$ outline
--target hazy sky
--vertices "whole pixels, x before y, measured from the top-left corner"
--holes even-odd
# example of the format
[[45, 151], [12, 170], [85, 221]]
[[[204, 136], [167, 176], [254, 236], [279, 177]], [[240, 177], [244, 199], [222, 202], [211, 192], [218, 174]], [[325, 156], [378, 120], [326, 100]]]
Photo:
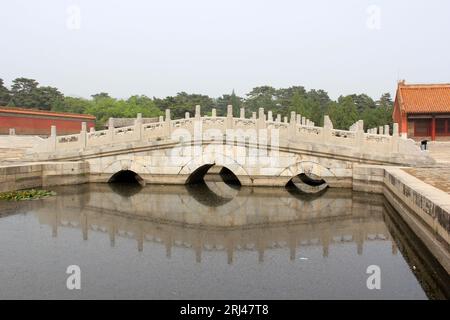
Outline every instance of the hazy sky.
[[105, 91], [116, 97], [127, 97], [134, 94], [162, 97], [182, 91], [218, 96], [234, 89], [241, 96], [257, 85], [270, 85], [278, 88], [296, 85], [327, 90], [333, 99], [340, 94], [366, 93], [375, 98], [387, 91], [393, 93], [398, 79], [405, 79], [409, 82], [450, 82], [450, 0], [394, 0], [266, 1], [232, 0], [122, 1], [101, 0], [72, 1], [50, 0], [10, 1], [2, 0], [0, 7], [0, 76], [9, 85], [14, 78], [21, 76], [37, 79], [42, 85], [57, 86], [64, 94], [88, 97], [94, 93]]

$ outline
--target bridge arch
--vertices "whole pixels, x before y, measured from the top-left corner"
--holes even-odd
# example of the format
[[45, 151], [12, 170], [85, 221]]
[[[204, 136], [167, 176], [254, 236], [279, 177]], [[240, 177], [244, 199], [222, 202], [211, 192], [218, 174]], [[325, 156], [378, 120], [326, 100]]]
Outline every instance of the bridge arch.
[[136, 183], [142, 186], [146, 185], [144, 180], [140, 175], [133, 171], [129, 170], [120, 170], [112, 175], [108, 180], [108, 183]]
[[235, 176], [241, 185], [251, 185], [252, 183], [251, 179], [249, 175], [242, 165], [235, 160], [230, 157], [226, 156], [222, 154], [214, 153], [215, 154], [204, 154], [197, 158], [191, 160], [183, 166], [178, 174], [187, 176], [185, 183], [186, 184], [197, 182], [198, 178], [202, 178], [212, 166], [220, 166], [226, 168], [231, 174]]
[[116, 173], [120, 171], [129, 170], [134, 172], [140, 175], [148, 174], [150, 173], [146, 165], [145, 164], [135, 160], [131, 159], [118, 159], [104, 165], [103, 166], [103, 167], [100, 172], [111, 174], [111, 175]]
[[142, 175], [149, 173], [148, 168], [143, 164], [138, 162], [131, 159], [120, 159], [112, 162], [104, 166], [102, 172], [108, 175], [106, 182], [136, 182], [143, 186], [145, 185], [145, 180]]
[[281, 172], [280, 177], [284, 181], [284, 185], [287, 187], [295, 186], [303, 192], [308, 193], [315, 193], [323, 191], [327, 186], [327, 178], [335, 177], [335, 174], [331, 170], [320, 164], [316, 162], [310, 161], [301, 161], [287, 167]]

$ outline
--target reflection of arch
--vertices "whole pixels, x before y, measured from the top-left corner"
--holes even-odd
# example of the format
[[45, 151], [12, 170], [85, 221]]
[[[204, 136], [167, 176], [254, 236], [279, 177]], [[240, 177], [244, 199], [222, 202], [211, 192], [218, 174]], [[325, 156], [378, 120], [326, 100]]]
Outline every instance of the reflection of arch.
[[315, 177], [323, 179], [326, 183], [327, 177], [336, 177], [334, 173], [331, 170], [316, 162], [310, 161], [302, 161], [291, 165], [287, 167], [280, 173], [279, 177], [284, 180], [283, 183], [285, 185], [293, 178], [299, 175], [304, 174], [307, 176]]
[[[280, 202], [288, 208], [298, 210], [305, 211], [314, 216], [320, 211], [329, 212], [343, 206], [346, 207], [345, 202], [352, 201], [352, 189], [332, 189], [328, 188], [319, 193], [313, 194], [308, 194], [300, 192], [298, 189], [285, 189], [292, 197], [284, 197], [280, 198]], [[337, 203], [336, 200], [340, 200]]]
[[242, 185], [251, 185], [251, 180], [250, 176], [241, 164], [240, 164], [232, 158], [219, 153], [208, 153], [204, 154], [198, 158], [192, 159], [184, 165], [181, 169], [178, 174], [188, 176], [185, 183], [191, 183], [196, 180], [190, 181], [191, 175], [195, 172], [199, 175], [203, 173], [202, 178], [210, 168], [215, 165], [224, 167], [228, 169], [231, 173], [235, 175], [241, 184]]
[[309, 202], [321, 197], [329, 190], [328, 188], [324, 188], [314, 193], [305, 193], [295, 187], [286, 187], [287, 191], [295, 198], [305, 202]]
[[311, 194], [317, 194], [323, 192], [328, 186], [325, 180], [313, 174], [306, 175], [305, 173], [302, 173], [296, 176], [295, 176], [286, 184], [286, 188], [291, 189], [296, 189], [304, 193]]
[[137, 183], [136, 184], [108, 183], [108, 187], [115, 193], [123, 197], [129, 198], [140, 192], [142, 189], [142, 185]]
[[[217, 167], [213, 164], [207, 164], [198, 168], [193, 172], [189, 176], [186, 181], [186, 184], [202, 184], [205, 182], [204, 178], [208, 171], [213, 167]], [[221, 168], [219, 172], [216, 172], [216, 175], [220, 176], [221, 180], [225, 183], [229, 185], [237, 186], [241, 186], [239, 179], [231, 170], [226, 167], [218, 167]]]
[[209, 188], [209, 187], [206, 183], [194, 184], [196, 185], [189, 184], [185, 185], [188, 192], [196, 201], [205, 206], [210, 207], [220, 207], [234, 199], [232, 197], [225, 197], [222, 195], [217, 194]]

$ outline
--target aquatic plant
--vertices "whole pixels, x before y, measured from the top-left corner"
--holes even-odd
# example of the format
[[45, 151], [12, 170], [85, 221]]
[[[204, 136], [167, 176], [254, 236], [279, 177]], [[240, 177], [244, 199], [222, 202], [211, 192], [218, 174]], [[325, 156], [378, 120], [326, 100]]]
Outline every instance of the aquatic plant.
[[52, 191], [44, 190], [30, 189], [28, 190], [21, 190], [8, 192], [4, 192], [0, 193], [0, 200], [18, 201], [23, 200], [29, 200], [40, 199], [51, 196], [56, 195], [56, 193]]

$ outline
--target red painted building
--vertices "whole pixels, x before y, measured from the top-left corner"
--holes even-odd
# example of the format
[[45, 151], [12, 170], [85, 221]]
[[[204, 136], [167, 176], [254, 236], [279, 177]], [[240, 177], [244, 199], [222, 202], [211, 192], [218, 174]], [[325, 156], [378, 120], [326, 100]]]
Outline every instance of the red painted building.
[[66, 113], [40, 110], [4, 107], [0, 107], [0, 134], [9, 134], [9, 129], [15, 129], [15, 134], [22, 135], [39, 135], [46, 136], [50, 135], [51, 126], [55, 124], [57, 133], [59, 135], [79, 133], [81, 129], [81, 123], [86, 122], [88, 129], [95, 126], [95, 117], [91, 115]]
[[402, 80], [398, 85], [394, 106], [393, 115], [393, 120], [399, 124], [400, 133], [404, 136], [417, 140], [450, 140], [450, 84], [407, 84]]

